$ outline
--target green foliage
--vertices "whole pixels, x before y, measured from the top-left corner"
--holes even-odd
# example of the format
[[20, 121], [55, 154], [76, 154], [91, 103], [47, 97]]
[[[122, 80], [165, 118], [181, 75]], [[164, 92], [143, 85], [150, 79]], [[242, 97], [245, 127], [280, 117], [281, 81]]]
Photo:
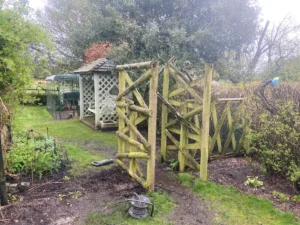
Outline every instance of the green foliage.
[[[117, 135], [110, 133], [106, 133], [99, 131], [95, 131], [89, 128], [77, 119], [57, 121], [54, 121], [52, 117], [47, 110], [45, 106], [27, 106], [19, 112], [15, 117], [13, 123], [13, 129], [17, 132], [24, 132], [30, 129], [33, 129], [41, 133], [45, 133], [48, 126], [49, 131], [49, 135], [53, 136], [55, 134], [57, 135], [59, 143], [65, 147], [68, 154], [68, 158], [71, 162], [71, 166], [70, 173], [75, 176], [79, 176], [92, 169], [101, 169], [98, 167], [96, 168], [90, 164], [94, 161], [99, 161], [111, 156], [111, 151], [114, 151], [117, 146]], [[106, 151], [108, 151], [108, 155], [106, 156]], [[103, 148], [103, 152], [99, 150]]]
[[15, 7], [11, 6], [4, 9], [0, 7], [0, 94], [6, 102], [12, 103], [13, 102], [18, 101], [24, 97], [24, 89], [30, 84], [35, 66], [39, 63], [36, 59], [36, 65], [33, 64], [34, 58], [37, 59], [36, 55], [37, 49], [41, 49], [45, 50], [50, 49], [50, 44], [48, 37], [44, 31], [31, 21], [26, 12], [26, 8], [21, 5], [15, 4]]
[[14, 143], [11, 150], [7, 153], [6, 157], [7, 165], [7, 170], [12, 173], [29, 174], [33, 173], [38, 174], [40, 178], [46, 173], [50, 173], [57, 172], [61, 165], [64, 160], [64, 156], [58, 147], [54, 142], [53, 137], [42, 137], [44, 136], [30, 138], [26, 136], [20, 136], [14, 135]]
[[246, 0], [230, 0], [225, 2], [220, 0], [203, 0], [199, 1], [189, 0], [160, 0], [150, 1], [138, 0], [130, 1], [118, 0], [114, 1], [106, 0], [76, 0], [71, 2], [66, 0], [52, 0], [46, 7], [45, 14], [46, 22], [59, 41], [62, 50], [71, 54], [70, 58], [75, 57], [83, 59], [85, 49], [89, 48], [92, 44], [107, 41], [112, 43], [112, 53], [110, 57], [119, 63], [157, 58], [157, 54], [166, 59], [175, 56], [182, 62], [189, 61], [199, 63], [199, 57], [209, 62], [216, 62], [226, 51], [240, 51], [255, 40], [258, 23], [258, 15], [259, 11], [254, 1]]
[[257, 176], [253, 178], [250, 177], [252, 176], [247, 176], [247, 180], [245, 181], [245, 185], [253, 187], [256, 189], [258, 187], [263, 186], [263, 182], [258, 180], [258, 177]]
[[279, 174], [287, 177], [292, 181], [299, 185], [300, 177], [300, 154], [299, 150], [300, 144], [299, 142], [300, 138], [299, 128], [300, 122], [300, 114], [296, 111], [292, 102], [289, 102], [283, 105], [276, 104], [277, 110], [275, 115], [265, 113], [259, 116], [259, 121], [256, 121], [256, 126], [254, 131], [248, 137], [252, 144], [249, 154], [257, 158], [264, 166], [267, 172], [273, 174]]
[[283, 193], [275, 191], [273, 191], [272, 194], [279, 202], [284, 203], [288, 202], [290, 199], [291, 198]]

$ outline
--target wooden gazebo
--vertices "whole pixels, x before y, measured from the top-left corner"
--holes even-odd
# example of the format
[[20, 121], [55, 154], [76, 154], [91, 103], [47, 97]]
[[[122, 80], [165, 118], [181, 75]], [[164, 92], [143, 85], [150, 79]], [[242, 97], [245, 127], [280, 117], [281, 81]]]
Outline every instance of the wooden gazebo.
[[79, 80], [80, 94], [80, 99], [79, 103], [80, 109], [80, 120], [84, 123], [90, 127], [94, 129], [99, 129], [106, 128], [117, 127], [116, 101], [115, 100], [118, 94], [118, 78], [116, 73], [114, 73], [114, 64], [106, 59], [102, 58], [85, 65], [74, 71], [74, 73], [80, 74]]

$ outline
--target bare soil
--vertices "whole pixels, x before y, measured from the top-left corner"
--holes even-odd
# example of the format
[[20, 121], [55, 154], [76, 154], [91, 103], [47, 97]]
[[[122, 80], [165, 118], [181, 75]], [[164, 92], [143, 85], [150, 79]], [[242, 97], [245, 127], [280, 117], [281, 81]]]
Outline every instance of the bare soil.
[[[218, 184], [227, 185], [231, 185], [236, 188], [240, 190], [241, 192], [257, 196], [261, 198], [270, 199], [273, 203], [273, 205], [282, 211], [290, 212], [294, 214], [295, 216], [300, 217], [300, 205], [294, 201], [290, 200], [284, 202], [272, 194], [274, 191], [282, 193], [291, 198], [295, 195], [300, 195], [300, 193], [296, 190], [291, 182], [286, 179], [282, 177], [270, 176], [264, 173], [260, 164], [254, 161], [250, 161], [249, 159], [245, 158], [223, 158], [209, 163], [209, 179], [214, 182]], [[263, 186], [256, 189], [252, 187], [245, 185], [245, 181], [247, 180], [247, 176], [251, 176], [252, 178], [257, 176], [260, 181], [263, 181]]]
[[[35, 184], [28, 190], [24, 192], [16, 194], [18, 199], [15, 203], [0, 208], [0, 221], [2, 224], [35, 225], [52, 224], [50, 225], [63, 225], [84, 224], [87, 214], [101, 208], [101, 206], [108, 202], [126, 199], [132, 196], [134, 192], [141, 194], [145, 193], [144, 189], [139, 185], [131, 180], [127, 174], [118, 167], [111, 167], [107, 169], [94, 170], [83, 176], [73, 178], [69, 181], [63, 181], [62, 179], [67, 173], [67, 169], [63, 169], [61, 172], [50, 177], [46, 177], [41, 180], [35, 180]], [[279, 177], [271, 177], [267, 176], [263, 173], [259, 164], [255, 162], [250, 162], [244, 158], [227, 158], [214, 161], [209, 163], [210, 180], [223, 185], [231, 185], [243, 192], [272, 200], [275, 206], [284, 211], [291, 211], [295, 216], [300, 216], [300, 207], [293, 201], [282, 203], [271, 194], [274, 190], [285, 194], [291, 196], [298, 194], [294, 189], [291, 183]], [[163, 164], [157, 163], [156, 176], [156, 189], [160, 189], [169, 193], [177, 205], [168, 219], [176, 225], [191, 225], [202, 224], [207, 225], [212, 224], [213, 218], [213, 212], [210, 211], [210, 203], [192, 194], [190, 189], [182, 185], [176, 180], [175, 173], [171, 171]], [[255, 189], [244, 184], [248, 176], [258, 176], [260, 180], [264, 182], [263, 187]], [[31, 177], [25, 177], [21, 180], [29, 181]], [[93, 143], [85, 143], [91, 148], [93, 148]], [[111, 154], [116, 149], [109, 149]]]
[[[63, 171], [53, 177], [45, 178], [34, 185], [30, 189], [25, 192], [17, 194], [18, 200], [14, 203], [8, 206], [1, 207], [2, 224], [37, 225], [49, 224], [58, 225], [84, 224], [87, 214], [101, 208], [101, 206], [108, 202], [127, 199], [132, 196], [134, 192], [141, 194], [145, 194], [145, 190], [139, 185], [131, 180], [127, 174], [118, 167], [113, 167], [97, 172], [92, 172], [89, 174], [67, 181], [63, 181], [62, 178], [67, 171]], [[209, 212], [209, 203], [201, 200], [192, 194], [189, 189], [183, 186], [176, 181], [174, 173], [166, 170], [162, 164], [158, 164], [156, 179], [157, 183], [156, 188], [168, 192], [172, 197], [177, 205], [174, 212], [170, 215], [169, 220], [178, 225], [184, 224], [188, 224], [192, 225], [201, 224], [209, 225], [212, 217]], [[26, 177], [21, 180], [27, 180], [30, 178]]]

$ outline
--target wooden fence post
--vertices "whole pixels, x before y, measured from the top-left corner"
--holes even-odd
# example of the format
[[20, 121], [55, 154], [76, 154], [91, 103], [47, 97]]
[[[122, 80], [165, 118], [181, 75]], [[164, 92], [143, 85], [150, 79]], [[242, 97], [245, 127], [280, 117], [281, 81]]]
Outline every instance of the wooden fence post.
[[[136, 173], [136, 160], [135, 158], [131, 158], [130, 161], [129, 165], [129, 169], [135, 173]], [[134, 125], [135, 123], [135, 121], [137, 117], [137, 112], [135, 112], [131, 111], [130, 114], [130, 120]], [[137, 136], [131, 129], [130, 131], [130, 138], [135, 141], [137, 140]], [[129, 151], [130, 153], [137, 152], [137, 148], [135, 146], [131, 145], [129, 147]]]
[[155, 179], [155, 171], [156, 149], [156, 139], [157, 107], [157, 96], [158, 76], [158, 72], [159, 64], [155, 63], [152, 70], [152, 76], [150, 80], [149, 104], [149, 108], [151, 115], [149, 118], [148, 127], [148, 141], [150, 144], [150, 159], [148, 160], [147, 169], [147, 182], [149, 185], [149, 190], [150, 192], [154, 191]]
[[[186, 152], [185, 146], [187, 141], [187, 128], [185, 124], [181, 123], [180, 136], [179, 150], [178, 152], [179, 170], [180, 172], [184, 172], [185, 167], [186, 163], [186, 158], [184, 153]], [[181, 107], [181, 115], [186, 115], [187, 113], [187, 103], [183, 103]]]
[[[168, 115], [168, 109], [166, 105], [164, 104], [162, 104], [162, 111], [161, 130], [161, 161], [165, 161], [166, 160], [167, 150], [167, 137], [165, 133]], [[164, 68], [163, 88], [163, 98], [167, 101], [168, 101], [169, 83], [169, 65], [167, 64]]]
[[208, 174], [207, 169], [208, 165], [208, 161], [209, 139], [209, 128], [210, 124], [211, 102], [211, 87], [212, 81], [213, 69], [212, 65], [206, 64], [205, 65], [204, 84], [203, 101], [203, 106], [202, 123], [202, 127], [203, 131], [202, 132], [201, 153], [200, 177], [201, 180], [206, 181], [207, 179]]
[[[124, 71], [119, 71], [119, 93], [121, 93], [125, 91], [125, 85], [126, 87], [125, 80], [125, 75]], [[125, 153], [125, 145], [124, 141], [120, 138], [118, 140], [118, 153]], [[118, 126], [118, 130], [121, 131], [125, 128], [125, 123], [124, 118], [123, 118], [119, 116], [118, 121], [119, 119]], [[125, 103], [125, 99], [124, 101], [123, 98], [118, 101], [121, 103]], [[120, 109], [125, 115], [125, 110], [124, 108], [120, 108]]]

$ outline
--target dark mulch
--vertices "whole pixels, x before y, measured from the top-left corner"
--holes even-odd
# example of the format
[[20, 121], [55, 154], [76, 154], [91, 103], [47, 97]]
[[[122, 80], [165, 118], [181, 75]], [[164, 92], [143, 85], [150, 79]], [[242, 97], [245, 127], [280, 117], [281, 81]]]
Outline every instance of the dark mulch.
[[[70, 224], [82, 224], [86, 215], [98, 208], [105, 203], [131, 197], [133, 192], [140, 193], [144, 193], [144, 190], [138, 184], [134, 182], [122, 171], [117, 167], [113, 167], [113, 168], [105, 170], [68, 181], [56, 180], [50, 180], [46, 183], [40, 183], [35, 185], [27, 191], [18, 195], [19, 199], [16, 203], [1, 208], [2, 217], [6, 219], [10, 219], [6, 224], [38, 225], [47, 224], [55, 224], [59, 225]], [[64, 195], [60, 201], [59, 197]]]
[[[286, 179], [282, 177], [276, 176], [270, 176], [264, 173], [260, 164], [254, 161], [242, 157], [240, 158], [226, 158], [213, 161], [209, 163], [209, 179], [214, 182], [219, 184], [226, 185], [231, 185], [236, 188], [240, 190], [241, 192], [251, 194], [262, 198], [266, 198], [271, 200], [276, 207], [283, 211], [292, 212], [296, 216], [300, 217], [300, 206], [296, 202], [292, 201], [283, 202], [278, 200], [272, 193], [275, 191], [283, 193], [287, 196], [293, 197], [295, 195], [299, 195], [300, 193], [296, 190], [291, 182]], [[258, 180], [263, 181], [263, 186], [256, 189], [252, 187], [245, 185], [245, 181], [247, 180], [247, 175], [252, 177], [258, 176]]]

